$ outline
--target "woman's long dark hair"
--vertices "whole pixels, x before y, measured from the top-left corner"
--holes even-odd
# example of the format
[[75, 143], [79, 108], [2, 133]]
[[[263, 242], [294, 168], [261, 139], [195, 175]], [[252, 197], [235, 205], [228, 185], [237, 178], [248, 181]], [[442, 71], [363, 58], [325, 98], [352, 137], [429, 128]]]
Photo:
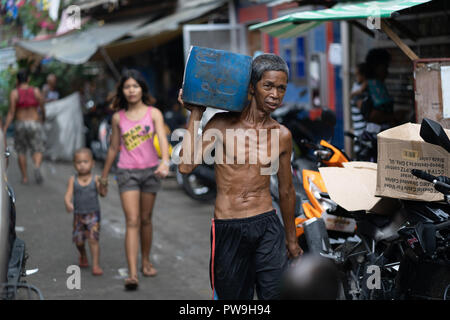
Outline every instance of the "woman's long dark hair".
[[29, 72], [25, 69], [20, 69], [18, 73], [17, 74], [17, 81], [18, 85], [23, 84], [21, 83], [26, 83], [29, 79]]
[[113, 109], [116, 110], [123, 109], [128, 110], [128, 103], [125, 96], [123, 92], [123, 88], [124, 84], [128, 79], [132, 78], [138, 83], [142, 90], [142, 102], [147, 105], [151, 105], [155, 103], [155, 99], [150, 95], [147, 84], [140, 72], [134, 69], [126, 69], [122, 74], [122, 76], [117, 87], [116, 93], [115, 97], [113, 101]]

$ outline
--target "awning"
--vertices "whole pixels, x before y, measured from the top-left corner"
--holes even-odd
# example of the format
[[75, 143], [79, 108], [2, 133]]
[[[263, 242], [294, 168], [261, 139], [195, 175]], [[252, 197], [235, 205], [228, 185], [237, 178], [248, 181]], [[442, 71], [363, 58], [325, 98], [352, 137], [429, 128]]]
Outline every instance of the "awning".
[[106, 4], [111, 4], [116, 5], [118, 4], [118, 0], [78, 0], [73, 3], [73, 5], [77, 5], [82, 10], [87, 10], [92, 8], [98, 6]]
[[123, 37], [128, 33], [153, 18], [150, 16], [143, 18], [130, 20], [114, 23], [110, 23], [99, 26], [94, 26], [84, 31], [70, 33], [66, 35], [45, 40], [35, 41], [19, 41], [15, 46], [26, 50], [44, 57], [52, 57], [62, 62], [72, 64], [81, 64], [86, 62], [96, 53], [98, 49]]
[[171, 15], [167, 16], [133, 31], [128, 34], [134, 37], [147, 36], [152, 36], [166, 32], [174, 31], [180, 29], [182, 23], [192, 20], [220, 7], [225, 4], [226, 0], [216, 0], [207, 2], [202, 5], [180, 7], [176, 12]]
[[314, 11], [306, 11], [293, 13], [265, 22], [250, 26], [249, 30], [260, 30], [274, 37], [284, 38], [295, 37], [313, 28], [326, 21], [343, 20], [366, 19], [370, 17], [388, 18], [392, 17], [392, 13], [402, 10], [431, 1], [432, 0], [379, 0], [375, 1], [371, 1], [344, 3], [338, 3], [332, 8]]
[[[228, 0], [191, 0], [185, 2], [186, 4], [181, 6], [172, 14], [130, 31], [126, 34], [131, 38], [122, 39], [105, 46], [105, 50], [110, 57], [114, 60], [131, 55], [144, 52], [168, 42], [181, 34], [183, 24], [200, 18], [210, 12], [224, 5]], [[94, 60], [103, 58], [98, 52], [93, 58]]]

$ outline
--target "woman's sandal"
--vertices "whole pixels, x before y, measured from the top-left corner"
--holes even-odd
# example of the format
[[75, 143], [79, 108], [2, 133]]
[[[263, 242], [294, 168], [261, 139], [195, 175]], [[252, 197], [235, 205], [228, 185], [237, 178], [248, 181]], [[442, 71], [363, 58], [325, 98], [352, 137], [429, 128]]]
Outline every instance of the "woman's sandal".
[[95, 276], [99, 276], [103, 275], [103, 271], [101, 267], [93, 267], [92, 270], [92, 274]]
[[143, 275], [143, 276], [148, 277], [153, 277], [157, 275], [157, 270], [154, 268], [153, 267], [152, 263], [149, 263], [146, 267], [142, 267], [141, 271]]
[[80, 256], [79, 259], [79, 267], [81, 268], [85, 268], [89, 267], [89, 265], [87, 257], [84, 257]]
[[137, 276], [133, 276], [135, 277], [130, 277], [126, 279], [125, 280], [125, 289], [128, 290], [136, 290], [138, 286], [138, 281]]

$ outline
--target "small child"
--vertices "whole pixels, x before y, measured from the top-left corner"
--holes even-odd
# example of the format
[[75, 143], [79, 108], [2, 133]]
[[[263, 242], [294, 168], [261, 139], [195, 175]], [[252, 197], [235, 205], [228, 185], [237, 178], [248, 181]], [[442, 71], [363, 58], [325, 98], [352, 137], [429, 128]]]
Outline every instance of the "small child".
[[91, 150], [87, 148], [82, 148], [75, 151], [73, 162], [77, 173], [69, 178], [68, 185], [64, 200], [66, 209], [69, 213], [74, 212], [73, 235], [73, 240], [80, 254], [79, 263], [79, 267], [89, 267], [85, 247], [86, 238], [88, 241], [92, 257], [92, 274], [98, 276], [103, 274], [103, 270], [99, 267], [99, 246], [100, 216], [100, 207], [98, 199], [98, 194], [105, 196], [104, 188], [100, 187], [99, 176], [95, 176], [91, 173], [95, 163]]
[[368, 84], [367, 79], [367, 67], [365, 63], [361, 63], [357, 65], [356, 73], [355, 76], [356, 80], [353, 85], [350, 96], [351, 98], [356, 100], [357, 101], [363, 99], [367, 89]]

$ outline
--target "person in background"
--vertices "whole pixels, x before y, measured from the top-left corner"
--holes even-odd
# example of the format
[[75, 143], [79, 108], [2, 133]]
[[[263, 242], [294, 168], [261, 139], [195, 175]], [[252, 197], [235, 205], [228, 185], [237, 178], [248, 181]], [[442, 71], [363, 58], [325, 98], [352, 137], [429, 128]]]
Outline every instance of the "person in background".
[[[137, 267], [139, 243], [141, 243], [142, 272], [143, 276], [155, 276], [157, 272], [150, 260], [150, 252], [153, 234], [152, 215], [157, 192], [161, 187], [161, 179], [166, 177], [169, 172], [169, 149], [163, 116], [158, 108], [151, 106], [151, 99], [146, 82], [137, 70], [127, 70], [120, 80], [114, 102], [114, 109], [119, 111], [113, 114], [111, 141], [100, 182], [102, 187], [107, 190], [109, 171], [119, 151], [118, 170], [116, 174], [122, 206], [126, 216], [126, 227], [125, 244], [129, 275], [125, 282], [125, 289], [134, 291], [138, 286], [138, 271]], [[156, 134], [161, 147], [162, 161], [159, 161], [158, 155], [153, 142]]]
[[[39, 89], [29, 85], [29, 75], [27, 70], [20, 70], [17, 75], [17, 88], [11, 91], [10, 96], [10, 104], [3, 129], [5, 137], [8, 128], [14, 119], [15, 123], [14, 144], [17, 153], [19, 166], [22, 176], [21, 183], [28, 184], [27, 163], [27, 151], [31, 151], [34, 170], [35, 180], [39, 185], [44, 181], [41, 172], [41, 166], [43, 158], [43, 152], [45, 151], [43, 122], [45, 121], [45, 114], [44, 99]], [[41, 108], [41, 116], [38, 111]]]
[[100, 213], [100, 204], [98, 198], [98, 194], [105, 196], [105, 190], [100, 188], [99, 176], [94, 176], [92, 173], [95, 163], [91, 150], [87, 148], [82, 148], [75, 151], [73, 162], [76, 171], [76, 175], [70, 177], [64, 199], [67, 212], [74, 213], [73, 228], [73, 240], [79, 252], [79, 266], [84, 268], [89, 266], [85, 247], [86, 238], [88, 241], [92, 257], [92, 274], [96, 276], [102, 275], [103, 271], [100, 266], [99, 261], [99, 242], [100, 222], [101, 218]]
[[179, 103], [178, 101], [174, 101], [171, 106], [169, 110], [164, 113], [164, 118], [166, 123], [169, 127], [171, 132], [179, 128], [184, 128], [186, 125], [186, 118], [183, 113]]
[[[355, 77], [356, 78], [351, 90], [350, 97], [351, 116], [352, 122], [353, 132], [356, 136], [360, 136], [364, 131], [366, 127], [366, 120], [361, 110], [364, 101], [367, 97], [368, 92], [367, 91], [367, 68], [365, 63], [361, 63], [357, 65]], [[354, 146], [354, 151], [356, 154], [359, 150], [360, 146], [356, 144]]]
[[395, 119], [394, 120], [393, 100], [388, 91], [385, 82], [388, 74], [388, 70], [391, 59], [390, 54], [384, 49], [380, 49], [376, 48], [369, 51], [366, 57], [368, 98], [361, 108], [363, 113], [367, 115], [367, 123], [366, 130], [372, 132], [377, 133], [394, 125]]
[[46, 103], [57, 100], [61, 97], [60, 96], [59, 92], [57, 89], [57, 78], [55, 74], [52, 73], [47, 76], [46, 83], [44, 85], [42, 89], [43, 95]]

